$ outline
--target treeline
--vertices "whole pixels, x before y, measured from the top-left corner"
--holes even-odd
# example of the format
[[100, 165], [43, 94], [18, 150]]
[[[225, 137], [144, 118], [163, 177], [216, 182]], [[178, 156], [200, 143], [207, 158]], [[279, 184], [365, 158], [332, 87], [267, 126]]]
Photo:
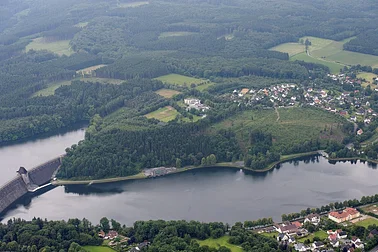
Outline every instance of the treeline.
[[377, 29], [375, 30], [369, 30], [358, 35], [355, 38], [344, 44], [344, 50], [347, 50], [362, 53], [376, 55], [378, 55], [378, 31]]
[[5, 224], [0, 224], [0, 251], [30, 252], [47, 251], [73, 251], [68, 249], [70, 249], [72, 242], [83, 246], [88, 245], [98, 246], [102, 244], [102, 239], [98, 238], [96, 228], [86, 219], [81, 220], [75, 219], [71, 219], [67, 221], [49, 221], [34, 217], [32, 221], [27, 221], [19, 219], [11, 219]]

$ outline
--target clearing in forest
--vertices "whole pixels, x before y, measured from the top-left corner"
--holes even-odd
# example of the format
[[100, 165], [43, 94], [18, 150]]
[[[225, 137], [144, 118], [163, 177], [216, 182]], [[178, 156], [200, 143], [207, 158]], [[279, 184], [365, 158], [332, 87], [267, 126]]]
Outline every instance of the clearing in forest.
[[160, 34], [158, 38], [160, 39], [170, 37], [174, 37], [187, 36], [195, 34], [196, 34], [198, 33], [194, 32], [178, 31], [176, 32], [164, 32]]
[[168, 122], [173, 120], [177, 117], [176, 116], [180, 114], [176, 109], [170, 106], [166, 106], [150, 113], [145, 115], [145, 117], [149, 118], [154, 118], [163, 122]]
[[161, 89], [157, 91], [154, 93], [158, 93], [157, 94], [162, 96], [166, 98], [171, 98], [176, 95], [179, 94], [181, 94], [181, 92], [175, 90], [167, 89]]
[[86, 251], [91, 252], [114, 252], [116, 251], [110, 248], [111, 247], [101, 246], [85, 246], [83, 247]]
[[87, 26], [89, 23], [90, 22], [81, 22], [75, 25], [74, 26], [79, 28], [83, 28]]
[[177, 85], [191, 87], [191, 84], [198, 86], [202, 84], [206, 84], [210, 82], [209, 80], [204, 79], [200, 79], [177, 74], [168, 74], [154, 79], [162, 81], [164, 83]]
[[147, 1], [137, 1], [135, 2], [123, 3], [119, 3], [118, 6], [120, 8], [133, 8], [149, 4], [149, 2]]
[[40, 38], [33, 39], [33, 41], [27, 45], [25, 49], [26, 51], [27, 52], [31, 50], [37, 50], [35, 51], [42, 50], [46, 50], [50, 51], [59, 55], [66, 55], [68, 56], [74, 53], [69, 44], [70, 40], [49, 41], [42, 37], [38, 37]]
[[200, 245], [201, 246], [209, 246], [209, 247], [218, 249], [222, 246], [229, 248], [232, 252], [241, 252], [244, 250], [239, 246], [231, 244], [228, 242], [230, 237], [228, 236], [223, 236], [223, 237], [216, 239], [211, 238], [201, 241], [202, 240], [197, 240], [197, 241]]
[[47, 96], [54, 95], [56, 89], [57, 89], [62, 86], [71, 85], [71, 80], [67, 81], [54, 82], [48, 85], [48, 87], [44, 89], [40, 90], [32, 95], [32, 97], [43, 96]]
[[213, 125], [209, 129], [208, 133], [212, 134], [221, 129], [230, 129], [235, 132], [241, 146], [249, 146], [249, 132], [252, 130], [261, 130], [272, 135], [274, 140], [273, 147], [279, 150], [287, 149], [287, 144], [293, 145], [297, 143], [301, 144], [305, 142], [318, 139], [325, 140], [332, 139], [341, 142], [344, 136], [342, 129], [342, 124], [345, 123], [345, 119], [337, 115], [321, 110], [310, 108], [279, 108], [278, 110], [280, 117], [277, 122], [277, 114], [274, 109], [266, 110], [253, 110], [245, 111]]
[[359, 64], [364, 65], [368, 65], [374, 67], [378, 67], [378, 56], [371, 55], [343, 50], [343, 45], [349, 41], [354, 38], [346, 39], [342, 41], [336, 41], [314, 37], [309, 36], [301, 38], [304, 42], [307, 38], [311, 43], [307, 54], [305, 50], [305, 45], [298, 43], [285, 43], [272, 48], [270, 50], [285, 52], [289, 54], [291, 60], [302, 60], [308, 62], [319, 63], [328, 66], [333, 73], [337, 73], [342, 68], [346, 65], [355, 65]]
[[89, 67], [82, 69], [76, 71], [77, 74], [90, 75], [92, 74], [92, 72], [103, 67], [107, 66], [108, 65], [101, 64], [99, 65], [97, 65]]
[[83, 78], [80, 78], [76, 79], [84, 82], [88, 82], [97, 83], [97, 82], [103, 84], [111, 84], [118, 85], [123, 83], [127, 81], [119, 79], [104, 78], [92, 77], [90, 77], [88, 78], [87, 77]]

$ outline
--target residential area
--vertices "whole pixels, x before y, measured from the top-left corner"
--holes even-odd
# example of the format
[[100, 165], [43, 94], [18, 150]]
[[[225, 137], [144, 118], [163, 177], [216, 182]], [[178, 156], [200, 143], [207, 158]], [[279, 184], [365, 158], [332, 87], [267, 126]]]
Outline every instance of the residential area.
[[[260, 229], [256, 229], [257, 232], [265, 236], [274, 237], [282, 248], [286, 246], [288, 251], [298, 251], [303, 252], [307, 251], [324, 252], [340, 251], [345, 252], [370, 251], [377, 243], [378, 239], [378, 219], [370, 215], [361, 213], [357, 208], [347, 207], [345, 209], [321, 214], [311, 213], [304, 217], [294, 221], [287, 221], [280, 223], [276, 223], [272, 226], [265, 227]], [[363, 208], [362, 212], [370, 211], [374, 214], [378, 209], [377, 205], [372, 205]], [[365, 250], [366, 246], [369, 249]]]

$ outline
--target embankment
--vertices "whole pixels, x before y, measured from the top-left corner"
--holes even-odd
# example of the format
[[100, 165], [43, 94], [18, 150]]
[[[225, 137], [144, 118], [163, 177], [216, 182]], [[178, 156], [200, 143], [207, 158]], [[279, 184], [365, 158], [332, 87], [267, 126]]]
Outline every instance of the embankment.
[[38, 166], [31, 169], [27, 172], [29, 180], [25, 180], [25, 176], [22, 176], [19, 174], [13, 179], [0, 188], [0, 213], [4, 212], [8, 208], [17, 200], [29, 192], [30, 184], [41, 186], [49, 182], [54, 174], [61, 164], [61, 156], [56, 158]]

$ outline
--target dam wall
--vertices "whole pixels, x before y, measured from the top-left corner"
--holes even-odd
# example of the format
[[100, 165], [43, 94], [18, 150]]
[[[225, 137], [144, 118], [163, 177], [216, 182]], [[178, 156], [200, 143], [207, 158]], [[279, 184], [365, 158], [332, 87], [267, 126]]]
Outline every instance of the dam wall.
[[4, 186], [0, 187], [0, 214], [4, 211], [9, 207], [17, 200], [29, 192], [35, 191], [38, 187], [50, 182], [50, 181], [60, 166], [62, 157], [61, 156], [44, 163], [27, 171], [25, 168], [21, 167], [18, 171], [18, 173], [16, 177], [5, 184]]

